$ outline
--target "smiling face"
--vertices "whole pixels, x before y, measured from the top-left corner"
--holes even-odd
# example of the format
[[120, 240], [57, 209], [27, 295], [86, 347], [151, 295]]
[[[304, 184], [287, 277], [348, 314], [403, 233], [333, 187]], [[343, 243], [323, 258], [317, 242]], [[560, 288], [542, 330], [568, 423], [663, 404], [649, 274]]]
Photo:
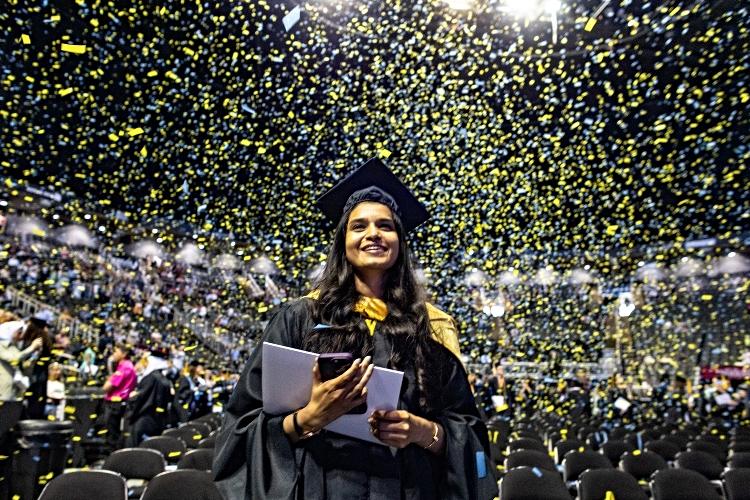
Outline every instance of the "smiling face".
[[385, 271], [391, 268], [397, 260], [399, 253], [399, 240], [392, 214], [391, 209], [385, 205], [374, 202], [362, 202], [353, 209], [347, 222], [345, 239], [346, 257], [357, 272]]

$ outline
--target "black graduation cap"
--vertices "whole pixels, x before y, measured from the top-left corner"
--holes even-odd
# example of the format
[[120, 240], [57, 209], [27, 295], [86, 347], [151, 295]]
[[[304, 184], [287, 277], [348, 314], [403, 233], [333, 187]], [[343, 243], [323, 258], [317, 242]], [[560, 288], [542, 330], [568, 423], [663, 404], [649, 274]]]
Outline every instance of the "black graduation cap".
[[35, 313], [29, 320], [39, 328], [43, 328], [47, 326], [53, 322], [54, 316], [52, 312], [47, 310], [42, 310]]
[[397, 176], [392, 173], [380, 159], [374, 158], [364, 163], [318, 199], [317, 204], [324, 214], [334, 225], [338, 223], [345, 211], [352, 206], [365, 201], [373, 201], [385, 204], [398, 214], [407, 233], [429, 219], [429, 214], [424, 206], [402, 182]]
[[158, 346], [150, 348], [150, 352], [151, 356], [159, 357], [160, 358], [165, 359], [165, 360], [170, 358], [170, 354], [168, 349], [164, 347]]

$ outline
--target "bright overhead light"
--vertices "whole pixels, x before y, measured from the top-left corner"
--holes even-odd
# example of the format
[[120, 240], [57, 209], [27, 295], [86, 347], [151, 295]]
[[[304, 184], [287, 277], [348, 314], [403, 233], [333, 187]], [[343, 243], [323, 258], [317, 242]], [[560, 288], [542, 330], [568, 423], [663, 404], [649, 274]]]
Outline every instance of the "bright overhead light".
[[468, 10], [472, 8], [474, 4], [473, 0], [445, 0], [449, 8], [456, 10]]
[[504, 5], [504, 10], [512, 14], [522, 17], [529, 17], [534, 14], [538, 7], [537, 1], [531, 0], [505, 0]]
[[549, 13], [557, 12], [561, 9], [562, 5], [560, 0], [545, 0], [543, 3], [544, 10]]

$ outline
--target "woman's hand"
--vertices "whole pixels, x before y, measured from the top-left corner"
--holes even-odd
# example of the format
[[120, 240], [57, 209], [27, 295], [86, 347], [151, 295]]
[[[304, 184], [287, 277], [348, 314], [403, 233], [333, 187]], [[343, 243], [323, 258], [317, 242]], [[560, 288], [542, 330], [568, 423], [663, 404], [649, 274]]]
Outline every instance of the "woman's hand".
[[438, 453], [442, 451], [444, 441], [442, 427], [438, 424], [404, 410], [395, 410], [391, 411], [374, 411], [369, 420], [373, 435], [387, 445], [399, 448], [403, 448], [413, 443], [425, 448], [433, 444], [433, 438], [436, 424], [438, 428], [438, 441], [430, 449]]
[[298, 411], [297, 416], [298, 423], [305, 432], [320, 429], [358, 405], [366, 402], [367, 391], [366, 386], [372, 374], [374, 365], [371, 364], [371, 356], [366, 356], [362, 362], [358, 359], [354, 361], [348, 370], [336, 378], [322, 382], [317, 361], [313, 368], [313, 381], [310, 400], [306, 406]]
[[30, 347], [32, 351], [38, 351], [42, 349], [43, 345], [43, 340], [39, 337], [34, 339], [31, 343], [29, 347]]

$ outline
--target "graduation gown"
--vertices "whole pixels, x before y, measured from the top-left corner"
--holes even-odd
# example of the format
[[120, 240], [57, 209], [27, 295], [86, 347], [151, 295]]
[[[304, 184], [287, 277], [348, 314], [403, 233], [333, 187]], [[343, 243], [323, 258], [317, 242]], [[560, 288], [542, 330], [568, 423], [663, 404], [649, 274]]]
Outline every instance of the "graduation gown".
[[[399, 407], [439, 423], [445, 428], [445, 454], [439, 457], [413, 444], [395, 452], [386, 446], [373, 444], [324, 431], [316, 436], [292, 444], [284, 433], [282, 423], [286, 415], [269, 415], [262, 410], [262, 349], [255, 348], [225, 409], [224, 421], [217, 440], [213, 472], [217, 481], [231, 478], [231, 497], [257, 500], [305, 498], [326, 499], [477, 499], [494, 498], [497, 494], [497, 484], [489, 457], [487, 431], [478, 414], [463, 367], [458, 359], [439, 343], [433, 342], [434, 354], [440, 361], [441, 408], [431, 414], [423, 414], [419, 408], [415, 370], [410, 367], [405, 368]], [[306, 304], [308, 297], [283, 305], [269, 323], [263, 340], [300, 349], [304, 335], [316, 326]], [[377, 366], [388, 367], [392, 342], [375, 327], [373, 337], [374, 348], [373, 361]], [[238, 480], [237, 474], [247, 474]]]
[[137, 383], [136, 392], [128, 399], [129, 420], [132, 425], [130, 445], [137, 446], [142, 440], [143, 435], [154, 436], [160, 434], [166, 426], [168, 420], [170, 405], [173, 399], [171, 383], [160, 370], [154, 370]]

